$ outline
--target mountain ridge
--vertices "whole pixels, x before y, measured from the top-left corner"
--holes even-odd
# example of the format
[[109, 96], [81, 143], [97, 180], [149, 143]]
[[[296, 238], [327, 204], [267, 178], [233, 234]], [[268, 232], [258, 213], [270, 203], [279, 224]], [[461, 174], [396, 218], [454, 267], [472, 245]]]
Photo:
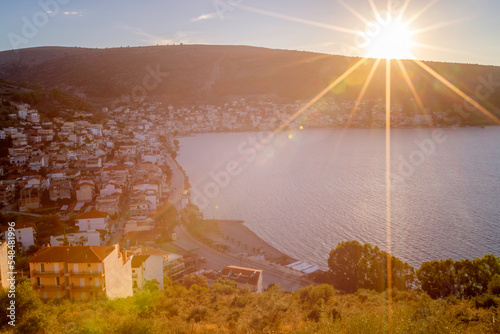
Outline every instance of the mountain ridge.
[[[285, 101], [309, 100], [361, 58], [323, 54], [304, 51], [295, 51], [246, 46], [216, 45], [170, 45], [161, 46], [128, 47], [97, 49], [70, 47], [42, 47], [4, 51], [0, 52], [0, 77], [21, 82], [25, 81], [63, 90], [99, 105], [107, 105], [124, 95], [155, 101], [171, 103], [214, 103], [244, 97], [272, 98]], [[480, 78], [494, 77], [493, 82], [500, 82], [500, 67], [488, 65], [424, 62], [466, 93], [473, 96], [476, 87], [481, 83]], [[410, 60], [401, 60], [427, 108], [449, 108], [458, 101], [456, 96], [441, 83]], [[331, 93], [337, 98], [351, 100], [356, 99], [376, 59], [368, 59]], [[413, 97], [397, 63], [393, 61], [392, 93], [395, 101], [409, 102]], [[381, 61], [372, 82], [366, 93], [366, 98], [381, 99], [385, 98], [385, 62]], [[498, 112], [500, 104], [500, 95], [496, 92], [486, 101], [493, 111]]]

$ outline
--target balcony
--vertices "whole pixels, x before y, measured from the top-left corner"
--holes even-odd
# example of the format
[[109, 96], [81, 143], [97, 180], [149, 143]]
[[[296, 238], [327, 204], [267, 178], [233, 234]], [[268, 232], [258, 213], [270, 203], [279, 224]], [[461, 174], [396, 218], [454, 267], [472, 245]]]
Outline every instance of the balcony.
[[104, 277], [104, 273], [103, 271], [99, 272], [95, 271], [80, 271], [76, 272], [72, 270], [70, 271], [70, 275], [75, 277], [79, 276], [86, 277]]
[[54, 291], [63, 290], [65, 289], [65, 285], [64, 284], [60, 285], [49, 285], [43, 284], [39, 285], [35, 284], [33, 287], [33, 289], [38, 290], [50, 290]]
[[33, 270], [35, 271], [31, 271], [31, 277], [38, 276], [50, 277], [51, 276], [55, 277], [59, 276], [63, 276], [64, 272], [64, 270], [54, 271], [41, 271]]
[[71, 284], [71, 289], [74, 290], [82, 290], [80, 291], [89, 290], [99, 290], [103, 291], [105, 290], [105, 286], [99, 285], [100, 286], [91, 285], [81, 286], [77, 284]]

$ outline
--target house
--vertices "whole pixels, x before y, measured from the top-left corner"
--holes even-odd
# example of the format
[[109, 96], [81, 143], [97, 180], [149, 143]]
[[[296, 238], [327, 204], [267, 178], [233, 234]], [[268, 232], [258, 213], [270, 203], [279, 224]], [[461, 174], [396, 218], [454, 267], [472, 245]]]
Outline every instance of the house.
[[109, 219], [107, 213], [96, 211], [90, 211], [77, 215], [75, 219], [76, 221], [75, 225], [78, 226], [80, 231], [99, 230], [108, 230], [108, 223]]
[[[159, 260], [149, 260], [150, 265], [155, 265], [155, 268], [149, 268], [150, 272], [156, 272], [156, 274], [146, 275], [144, 281], [154, 278], [160, 283], [160, 287], [163, 287], [163, 274], [174, 280], [180, 279], [185, 274], [185, 264], [182, 255], [168, 252], [160, 249], [148, 247], [133, 247], [129, 250], [136, 256], [149, 256], [150, 258], [161, 259]], [[160, 268], [156, 267], [160, 263]], [[160, 276], [159, 271], [163, 272]]]
[[127, 234], [131, 232], [150, 231], [152, 231], [155, 227], [155, 223], [153, 219], [149, 218], [148, 219], [140, 221], [136, 220], [131, 220], [126, 222], [124, 228], [124, 233]]
[[238, 285], [239, 288], [247, 287], [251, 290], [258, 293], [262, 293], [262, 283], [263, 279], [262, 274], [262, 270], [241, 267], [235, 266], [225, 266], [221, 272], [221, 277], [235, 281]]
[[109, 182], [101, 189], [100, 190], [100, 195], [103, 196], [109, 196], [117, 193], [121, 194], [122, 192], [122, 188], [121, 190], [120, 186], [115, 183], [111, 182]]
[[162, 256], [154, 255], [134, 255], [132, 258], [132, 281], [134, 294], [143, 289], [146, 282], [152, 280], [156, 280], [159, 284], [160, 288], [163, 288], [164, 283], [163, 276], [163, 260]]
[[120, 252], [118, 244], [111, 246], [70, 246], [46, 247], [40, 250], [28, 261], [30, 268], [31, 284], [34, 290], [38, 292], [42, 299], [63, 298], [85, 300], [106, 296], [111, 299], [128, 297], [133, 295], [131, 265], [131, 258]]
[[102, 166], [102, 161], [100, 157], [96, 157], [98, 158], [91, 158], [87, 159], [86, 164], [86, 168], [93, 169], [100, 169]]
[[[28, 250], [29, 246], [34, 246], [36, 243], [36, 225], [33, 223], [16, 223], [14, 228], [15, 230], [16, 242], [19, 243], [24, 251]], [[7, 231], [9, 227], [5, 226], [0, 229], [4, 237], [5, 237]]]
[[11, 183], [7, 183], [7, 182], [2, 180], [1, 182], [0, 180], [0, 203], [5, 205], [12, 202], [14, 200], [15, 194], [15, 184]]
[[60, 170], [55, 170], [51, 172], [46, 175], [53, 181], [61, 180], [65, 180], [66, 178], [66, 171]]
[[76, 197], [78, 202], [92, 202], [93, 200], [95, 189], [95, 182], [89, 179], [83, 179], [79, 181], [78, 180], [76, 187]]
[[43, 167], [45, 167], [49, 164], [46, 164], [44, 160], [46, 158], [42, 156], [32, 156], [30, 160], [29, 161], [28, 165], [31, 170], [38, 171]]
[[57, 236], [50, 236], [50, 247], [63, 246], [102, 246], [106, 244], [108, 238], [108, 234], [103, 231], [90, 230], [83, 232], [69, 233]]
[[52, 182], [50, 187], [49, 188], [49, 194], [50, 200], [55, 201], [59, 199], [71, 199], [72, 189], [72, 184], [70, 180], [60, 180], [58, 181], [54, 181]]
[[10, 154], [9, 157], [9, 163], [14, 166], [23, 166], [28, 162], [29, 158], [30, 158], [29, 153], [17, 153], [13, 154]]
[[146, 200], [137, 200], [130, 203], [129, 208], [129, 215], [130, 219], [136, 219], [140, 220], [148, 218], [148, 217], [152, 212], [150, 205], [151, 206], [150, 202]]
[[119, 206], [121, 194], [115, 193], [115, 194], [107, 196], [98, 196], [96, 200], [96, 204], [95, 207], [98, 211], [107, 213], [111, 215], [116, 214], [119, 210]]
[[28, 184], [21, 188], [20, 192], [20, 196], [21, 202], [19, 209], [21, 211], [27, 211], [31, 209], [36, 209], [40, 208], [40, 204], [42, 189], [40, 185], [28, 185]]

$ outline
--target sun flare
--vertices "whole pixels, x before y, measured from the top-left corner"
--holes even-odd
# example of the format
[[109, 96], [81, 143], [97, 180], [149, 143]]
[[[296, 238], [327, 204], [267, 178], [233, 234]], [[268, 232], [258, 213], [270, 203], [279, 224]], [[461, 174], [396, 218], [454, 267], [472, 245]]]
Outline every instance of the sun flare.
[[367, 45], [367, 56], [371, 58], [400, 59], [414, 58], [411, 52], [412, 40], [412, 34], [408, 29], [406, 24], [397, 19], [393, 19], [389, 18], [386, 22], [379, 24], [376, 31], [374, 32]]

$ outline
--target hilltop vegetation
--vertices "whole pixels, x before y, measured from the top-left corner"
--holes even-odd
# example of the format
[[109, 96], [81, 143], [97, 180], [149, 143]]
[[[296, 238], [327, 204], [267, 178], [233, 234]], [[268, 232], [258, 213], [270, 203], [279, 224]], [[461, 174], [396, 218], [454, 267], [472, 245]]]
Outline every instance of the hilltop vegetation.
[[[0, 75], [12, 80], [33, 82], [51, 88], [60, 88], [64, 91], [74, 93], [102, 106], [112, 106], [114, 101], [133, 101], [144, 99], [172, 104], [194, 105], [204, 103], [225, 103], [234, 99], [271, 98], [278, 102], [293, 103], [311, 99], [358, 61], [358, 58], [285, 50], [279, 50], [242, 46], [178, 45], [99, 49], [56, 47], [44, 47], [0, 52]], [[500, 96], [497, 92], [500, 85], [500, 67], [465, 64], [426, 62], [427, 65], [494, 113], [500, 116]], [[463, 104], [463, 100], [435, 78], [410, 60], [403, 63], [426, 109], [430, 111], [449, 110], [458, 113], [453, 107], [456, 103]], [[376, 60], [369, 59], [328, 95], [336, 99], [355, 101]], [[393, 102], [401, 104], [410, 112], [419, 111], [418, 106], [400, 67], [396, 62], [392, 62], [392, 90]], [[385, 61], [376, 70], [372, 83], [366, 92], [365, 98], [385, 100]], [[483, 120], [475, 112], [470, 118], [470, 122]]]
[[[102, 299], [88, 302], [74, 302], [67, 300], [42, 302], [26, 280], [18, 282], [16, 296], [16, 328], [7, 324], [6, 309], [10, 300], [6, 291], [0, 292], [0, 308], [4, 314], [0, 316], [0, 325], [5, 333], [291, 333], [500, 333], [500, 274], [493, 275], [486, 290], [479, 289], [474, 297], [451, 293], [433, 295], [433, 299], [415, 283], [403, 290], [395, 289], [389, 294], [380, 284], [371, 290], [362, 288], [358, 283], [372, 281], [364, 275], [371, 272], [366, 265], [380, 265], [386, 254], [375, 247], [347, 241], [332, 251], [331, 264], [343, 254], [345, 259], [355, 254], [360, 261], [350, 267], [358, 270], [342, 272], [344, 279], [354, 273], [358, 280], [351, 280], [356, 286], [351, 293], [341, 292], [329, 284], [309, 286], [294, 292], [286, 292], [280, 289], [279, 285], [271, 286], [262, 294], [251, 293], [247, 288], [238, 288], [233, 281], [217, 279], [210, 287], [203, 276], [187, 276], [181, 284], [170, 282], [167, 278], [164, 289], [159, 289], [158, 285], [151, 281], [146, 283], [146, 290], [132, 297], [115, 300]], [[477, 265], [474, 277], [490, 277], [492, 272], [498, 270], [499, 260], [491, 255], [470, 262]], [[461, 270], [463, 262], [450, 260], [454, 269], [448, 272], [454, 275]], [[435, 280], [443, 282], [448, 287], [458, 280], [446, 282], [438, 271], [433, 269]], [[437, 261], [422, 265], [416, 275], [423, 270], [431, 276], [428, 268], [435, 268]], [[378, 259], [372, 256], [370, 261], [366, 261], [370, 255], [383, 255]], [[381, 267], [374, 272], [381, 273], [385, 270]]]
[[[362, 289], [353, 294], [341, 294], [328, 285], [310, 286], [292, 293], [281, 291], [278, 285], [261, 294], [250, 293], [247, 289], [238, 289], [233, 282], [220, 280], [208, 287], [203, 277], [199, 277], [198, 283], [188, 287], [170, 283], [161, 291], [156, 289], [154, 284], [150, 284], [150, 290], [126, 299], [110, 300], [105, 299], [89, 302], [53, 301], [43, 304], [27, 282], [19, 283], [17, 291], [17, 324], [15, 328], [9, 326], [5, 314], [1, 318], [3, 331], [9, 333], [278, 333], [402, 333], [498, 333], [500, 329], [500, 311], [498, 307], [478, 308], [473, 300], [433, 300], [425, 293], [414, 291], [393, 291], [392, 303], [388, 306], [386, 294]], [[9, 301], [4, 291], [0, 296], [0, 307], [5, 310]]]
[[12, 125], [16, 122], [9, 118], [9, 114], [13, 113], [17, 114], [17, 109], [12, 103], [27, 103], [34, 109], [38, 110], [41, 116], [49, 119], [55, 117], [62, 117], [67, 118], [72, 117], [75, 111], [91, 111], [95, 108], [91, 104], [80, 98], [56, 88], [47, 89], [40, 85], [23, 82], [20, 83], [2, 78], [0, 78], [0, 123], [3, 127]]

